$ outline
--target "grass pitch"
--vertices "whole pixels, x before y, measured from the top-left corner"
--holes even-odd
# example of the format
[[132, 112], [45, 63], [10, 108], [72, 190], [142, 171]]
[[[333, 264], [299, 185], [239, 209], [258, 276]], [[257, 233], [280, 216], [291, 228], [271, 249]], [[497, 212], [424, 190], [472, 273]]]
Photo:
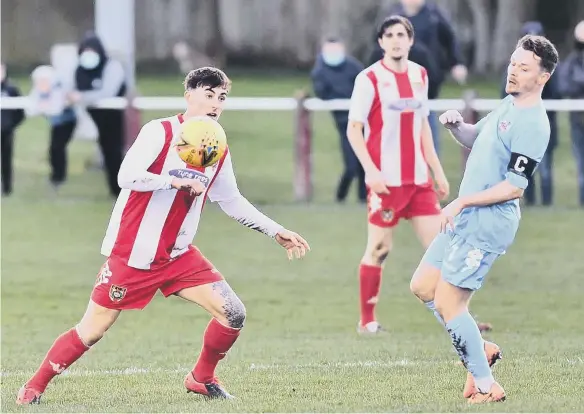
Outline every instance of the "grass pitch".
[[[390, 332], [376, 337], [359, 337], [355, 331], [358, 315], [357, 267], [366, 240], [365, 209], [352, 201], [341, 207], [332, 202], [341, 162], [338, 141], [329, 114], [315, 114], [314, 156], [316, 199], [311, 206], [293, 203], [292, 113], [231, 112], [221, 117], [229, 138], [240, 189], [267, 214], [308, 238], [313, 250], [302, 262], [288, 262], [284, 251], [268, 239], [237, 224], [210, 203], [207, 207], [195, 242], [217, 266], [247, 305], [248, 319], [242, 335], [217, 372], [237, 400], [208, 402], [185, 392], [181, 381], [196, 360], [208, 316], [196, 306], [158, 295], [146, 310], [125, 312], [102, 341], [48, 387], [40, 406], [20, 408], [13, 403], [18, 389], [39, 364], [55, 337], [75, 324], [83, 312], [102, 259], [99, 249], [112, 206], [106, 191], [103, 172], [85, 170], [85, 162], [96, 151], [93, 142], [74, 142], [70, 148], [70, 178], [59, 197], [53, 197], [48, 189], [47, 130], [44, 120], [29, 120], [18, 132], [16, 144], [16, 177], [14, 197], [2, 200], [2, 405], [2, 412], [331, 412], [433, 412], [437, 411], [584, 412], [584, 361], [581, 301], [584, 293], [583, 229], [584, 212], [576, 207], [576, 180], [564, 116], [555, 167], [556, 207], [526, 209], [516, 243], [495, 265], [483, 289], [473, 299], [472, 312], [481, 320], [492, 322], [495, 330], [485, 336], [501, 345], [505, 358], [495, 367], [495, 375], [508, 393], [507, 403], [469, 408], [460, 396], [466, 373], [457, 361], [448, 337], [429, 312], [410, 295], [407, 284], [423, 252], [406, 222], [397, 229], [395, 247], [386, 265], [378, 316]], [[307, 83], [306, 78], [270, 79], [235, 78], [234, 95], [286, 96]], [[444, 136], [443, 159], [455, 193], [460, 177], [460, 150]], [[180, 79], [144, 79], [141, 84], [143, 94], [180, 94]], [[169, 115], [147, 112], [142, 120]], [[481, 96], [494, 95], [489, 88], [483, 86]], [[450, 89], [446, 96], [456, 96], [460, 91]]]

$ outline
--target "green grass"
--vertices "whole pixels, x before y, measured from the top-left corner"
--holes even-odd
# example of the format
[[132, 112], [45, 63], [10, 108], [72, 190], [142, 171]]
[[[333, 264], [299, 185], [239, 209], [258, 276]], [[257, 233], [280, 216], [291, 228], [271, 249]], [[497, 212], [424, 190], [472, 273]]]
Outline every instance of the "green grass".
[[[231, 112], [221, 117], [230, 138], [240, 190], [272, 217], [307, 237], [313, 250], [303, 261], [288, 263], [284, 252], [269, 240], [240, 226], [209, 204], [195, 242], [218, 267], [245, 303], [249, 314], [244, 332], [218, 371], [229, 390], [239, 398], [232, 402], [208, 402], [184, 392], [181, 381], [197, 357], [208, 316], [203, 311], [182, 301], [157, 296], [146, 310], [125, 313], [101, 342], [47, 389], [41, 406], [21, 408], [13, 404], [17, 390], [39, 364], [55, 337], [75, 324], [84, 311], [98, 268], [103, 261], [99, 249], [112, 206], [106, 190], [103, 172], [87, 171], [84, 165], [94, 152], [94, 143], [74, 142], [70, 149], [70, 178], [60, 197], [51, 196], [47, 184], [47, 129], [43, 120], [28, 121], [17, 134], [15, 196], [2, 200], [2, 412], [325, 412], [434, 411], [583, 412], [584, 364], [581, 300], [584, 293], [584, 263], [578, 256], [584, 249], [582, 234], [583, 212], [576, 207], [574, 163], [570, 153], [565, 125], [556, 159], [556, 206], [551, 209], [526, 209], [516, 243], [494, 267], [484, 287], [473, 300], [472, 311], [480, 319], [494, 323], [494, 331], [486, 336], [502, 346], [505, 359], [495, 368], [495, 374], [508, 393], [507, 403], [469, 409], [460, 396], [465, 373], [458, 365], [447, 334], [408, 291], [409, 278], [423, 252], [406, 222], [397, 229], [395, 249], [388, 261], [378, 313], [389, 334], [365, 339], [354, 333], [358, 317], [357, 268], [366, 238], [365, 210], [353, 202], [341, 207], [332, 202], [341, 160], [330, 115], [322, 113], [314, 116], [315, 203], [306, 206], [293, 203], [292, 113]], [[283, 96], [308, 83], [305, 78], [269, 79], [236, 78], [234, 95]], [[144, 95], [179, 93], [180, 78], [144, 80], [140, 86]], [[460, 150], [445, 138], [444, 163], [455, 191], [460, 177]], [[488, 96], [489, 86], [481, 84], [481, 96]], [[145, 113], [143, 121], [165, 113]], [[449, 89], [444, 95], [457, 96], [460, 91]]]

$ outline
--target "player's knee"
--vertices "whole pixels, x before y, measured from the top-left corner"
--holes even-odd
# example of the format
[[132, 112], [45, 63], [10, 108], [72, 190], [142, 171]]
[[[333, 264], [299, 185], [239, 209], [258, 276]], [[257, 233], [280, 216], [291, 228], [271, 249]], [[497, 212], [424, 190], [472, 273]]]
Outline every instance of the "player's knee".
[[93, 324], [87, 323], [82, 320], [77, 326], [77, 331], [80, 338], [86, 346], [91, 346], [98, 342], [105, 334], [110, 327], [103, 324]]
[[235, 329], [239, 329], [243, 328], [245, 322], [246, 316], [246, 309], [243, 303], [237, 296], [233, 296], [226, 301], [223, 307], [223, 315], [226, 324], [230, 327]]
[[83, 342], [87, 345], [90, 346], [99, 341], [113, 324], [117, 318], [120, 311], [108, 309], [94, 305], [90, 305], [86, 313], [76, 327], [78, 334]]
[[428, 302], [434, 300], [435, 286], [422, 278], [414, 276], [410, 283], [410, 291], [419, 299], [424, 302]]
[[373, 265], [380, 266], [384, 264], [391, 250], [391, 245], [386, 242], [380, 242], [375, 244], [373, 248], [369, 253], [370, 259]]

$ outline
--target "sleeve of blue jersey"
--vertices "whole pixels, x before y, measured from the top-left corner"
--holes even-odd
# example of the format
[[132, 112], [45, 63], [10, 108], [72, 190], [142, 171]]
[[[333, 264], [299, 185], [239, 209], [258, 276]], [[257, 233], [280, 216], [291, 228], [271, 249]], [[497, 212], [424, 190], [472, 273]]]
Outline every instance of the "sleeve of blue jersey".
[[517, 174], [511, 170], [507, 172], [506, 177], [507, 181], [513, 185], [515, 187], [525, 190], [528, 186], [528, 180], [525, 176]]
[[528, 178], [533, 174], [539, 163], [542, 159], [547, 149], [550, 137], [549, 123], [539, 122], [523, 122], [513, 127], [513, 134], [511, 138], [510, 156], [506, 178], [512, 185], [522, 189], [526, 189], [528, 185]]

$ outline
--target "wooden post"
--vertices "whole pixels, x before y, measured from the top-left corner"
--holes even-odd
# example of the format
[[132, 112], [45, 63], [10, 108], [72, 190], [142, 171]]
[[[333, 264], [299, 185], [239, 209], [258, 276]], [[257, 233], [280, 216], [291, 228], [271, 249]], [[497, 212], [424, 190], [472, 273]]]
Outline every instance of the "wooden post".
[[294, 158], [294, 171], [293, 184], [295, 201], [304, 202], [308, 202], [312, 201], [313, 193], [312, 161], [312, 133], [311, 114], [305, 107], [304, 102], [308, 96], [306, 92], [302, 90], [295, 94], [297, 105], [295, 117]]

